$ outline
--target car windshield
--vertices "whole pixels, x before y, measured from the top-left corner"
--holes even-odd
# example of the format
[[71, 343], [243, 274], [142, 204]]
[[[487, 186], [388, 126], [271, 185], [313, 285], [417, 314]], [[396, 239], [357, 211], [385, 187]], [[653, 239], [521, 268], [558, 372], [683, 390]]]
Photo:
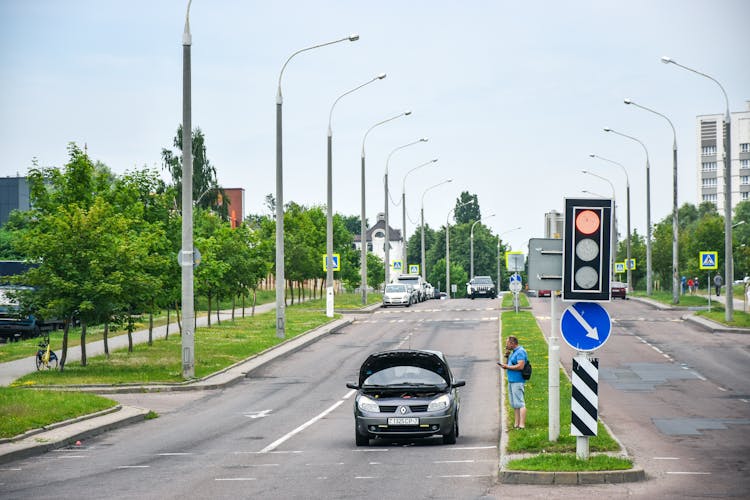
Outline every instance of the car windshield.
[[394, 285], [387, 285], [385, 291], [387, 293], [401, 293], [406, 292], [406, 287], [403, 285], [398, 285], [392, 284]]
[[375, 386], [410, 385], [423, 385], [445, 387], [446, 383], [444, 379], [436, 373], [426, 369], [414, 366], [393, 366], [377, 372], [371, 375], [364, 380], [364, 386]]

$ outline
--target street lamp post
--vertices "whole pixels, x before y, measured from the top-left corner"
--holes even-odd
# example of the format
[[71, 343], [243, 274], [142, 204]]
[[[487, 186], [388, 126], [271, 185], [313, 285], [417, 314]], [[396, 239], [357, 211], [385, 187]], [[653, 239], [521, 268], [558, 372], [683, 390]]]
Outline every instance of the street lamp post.
[[616, 210], [616, 197], [614, 184], [609, 179], [590, 171], [582, 170], [582, 173], [591, 175], [607, 182], [610, 186], [612, 191], [613, 207], [614, 230], [612, 232], [612, 251], [610, 252], [611, 256], [611, 270], [610, 275], [612, 280], [614, 280], [616, 253], [618, 238]]
[[395, 152], [410, 146], [423, 142], [427, 142], [429, 138], [421, 138], [419, 140], [397, 147], [390, 152], [387, 158], [384, 176], [384, 190], [385, 198], [384, 202], [385, 234], [385, 242], [384, 246], [385, 260], [385, 284], [387, 285], [390, 281], [390, 246], [389, 223], [389, 190], [388, 183], [389, 163], [392, 156]]
[[679, 304], [679, 292], [680, 284], [678, 267], [679, 269], [678, 220], [678, 152], [676, 138], [676, 132], [673, 124], [668, 117], [650, 108], [636, 103], [629, 99], [625, 99], [625, 104], [632, 105], [657, 115], [665, 119], [669, 124], [673, 133], [673, 205], [672, 224], [673, 228], [672, 235], [673, 258], [672, 265], [672, 273], [673, 281], [672, 285], [673, 291], [673, 304]]
[[276, 100], [276, 197], [275, 202], [276, 232], [276, 253], [275, 257], [276, 283], [276, 338], [285, 338], [285, 286], [284, 243], [284, 219], [283, 196], [283, 174], [282, 119], [283, 98], [281, 88], [282, 77], [285, 69], [293, 57], [302, 52], [345, 41], [355, 41], [359, 39], [359, 35], [354, 34], [344, 38], [304, 48], [295, 52], [287, 59], [282, 67], [279, 75]]
[[[470, 279], [474, 279], [474, 238], [473, 234], [475, 225], [483, 220], [481, 217], [480, 219], [474, 222], [471, 227], [470, 234]], [[493, 213], [485, 218], [495, 217], [493, 216], [497, 215]]]
[[[630, 266], [631, 258], [631, 221], [630, 217], [631, 213], [630, 206], [630, 191], [629, 176], [626, 168], [621, 164], [615, 161], [593, 154], [589, 154], [590, 157], [599, 159], [619, 166], [625, 174], [626, 178], [626, 225], [627, 229], [626, 252], [626, 273], [628, 284], [628, 291], [632, 293], [633, 289], [632, 278], [632, 271]], [[613, 250], [616, 255], [617, 248]]]
[[[648, 150], [643, 142], [636, 138], [626, 134], [622, 133], [610, 128], [605, 128], [605, 132], [610, 132], [632, 140], [638, 143], [643, 147], [646, 157], [646, 206], [647, 228], [646, 253], [647, 267], [647, 295], [651, 297], [653, 280], [652, 269], [652, 254], [651, 247], [652, 239], [651, 234], [652, 229], [651, 224], [651, 208], [650, 204], [651, 200], [650, 191], [650, 163]], [[629, 99], [624, 101], [628, 103]]]
[[402, 231], [403, 237], [402, 266], [407, 266], [407, 245], [406, 222], [407, 215], [406, 213], [405, 190], [405, 185], [406, 179], [410, 173], [422, 167], [436, 163], [439, 159], [434, 159], [421, 164], [411, 169], [404, 175], [402, 185], [402, 197], [401, 201], [402, 209]]
[[733, 321], [733, 291], [732, 286], [734, 281], [733, 262], [732, 235], [733, 231], [732, 226], [732, 202], [731, 179], [731, 143], [730, 139], [731, 131], [731, 119], [728, 96], [720, 82], [714, 78], [704, 73], [678, 63], [669, 57], [662, 57], [661, 61], [667, 64], [673, 64], [684, 69], [709, 79], [718, 85], [725, 99], [724, 134], [724, 186], [725, 194], [724, 207], [725, 229], [725, 282], [727, 286], [726, 296], [725, 319], [728, 322]]
[[364, 307], [367, 303], [367, 257], [366, 236], [367, 226], [366, 228], [365, 179], [365, 142], [368, 135], [373, 129], [379, 126], [401, 117], [410, 115], [411, 111], [408, 110], [404, 112], [375, 124], [368, 129], [364, 135], [362, 143], [361, 160], [361, 252], [361, 264], [362, 304]]
[[194, 334], [195, 326], [193, 264], [194, 260], [193, 237], [193, 179], [191, 105], [191, 50], [192, 40], [189, 23], [190, 0], [187, 7], [183, 36], [183, 99], [182, 144], [183, 162], [181, 204], [182, 202], [181, 249], [181, 295], [183, 314], [183, 324], [181, 344], [182, 352], [182, 376], [186, 379], [193, 378], [195, 374], [194, 367]]
[[386, 73], [382, 73], [360, 85], [340, 95], [333, 103], [330, 109], [327, 133], [327, 220], [326, 243], [327, 250], [326, 261], [326, 311], [327, 317], [333, 317], [334, 311], [333, 276], [333, 223], [332, 200], [332, 117], [335, 106], [342, 98], [378, 80], [382, 80], [386, 77]]
[[426, 280], [426, 270], [425, 247], [424, 214], [424, 198], [427, 192], [444, 184], [452, 182], [452, 179], [448, 179], [441, 182], [431, 186], [424, 190], [421, 200], [421, 223], [420, 221], [421, 229], [421, 274], [423, 281]]
[[453, 208], [449, 211], [446, 217], [446, 255], [445, 259], [446, 265], [446, 286], [447, 296], [450, 300], [451, 297], [450, 280], [450, 239], [449, 234], [450, 226], [449, 222], [450, 214], [458, 208], [474, 202], [474, 199], [469, 200], [469, 201], [458, 204]]

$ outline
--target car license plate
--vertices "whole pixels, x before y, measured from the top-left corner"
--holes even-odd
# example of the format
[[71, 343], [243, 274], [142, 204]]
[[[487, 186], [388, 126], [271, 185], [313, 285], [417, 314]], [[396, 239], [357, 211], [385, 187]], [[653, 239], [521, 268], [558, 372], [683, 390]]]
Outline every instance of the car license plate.
[[419, 425], [419, 418], [394, 417], [392, 418], [388, 418], [388, 425]]

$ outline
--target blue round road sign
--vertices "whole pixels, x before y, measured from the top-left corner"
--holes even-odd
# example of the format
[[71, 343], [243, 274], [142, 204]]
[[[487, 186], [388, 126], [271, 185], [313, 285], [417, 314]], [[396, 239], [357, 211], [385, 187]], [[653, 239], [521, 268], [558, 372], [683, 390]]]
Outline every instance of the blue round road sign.
[[567, 308], [561, 317], [560, 324], [561, 333], [566, 343], [573, 348], [580, 351], [594, 351], [603, 345], [607, 340], [611, 332], [611, 319], [608, 313], [602, 306], [595, 302], [577, 302]]

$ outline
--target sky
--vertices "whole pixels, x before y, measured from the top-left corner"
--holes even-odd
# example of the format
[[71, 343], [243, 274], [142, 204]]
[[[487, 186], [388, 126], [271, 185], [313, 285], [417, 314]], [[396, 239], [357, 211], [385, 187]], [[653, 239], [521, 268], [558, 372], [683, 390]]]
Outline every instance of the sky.
[[[726, 88], [732, 112], [747, 110], [750, 97], [750, 66], [748, 62], [750, 3], [746, 0], [697, 0], [447, 1], [290, 1], [193, 0], [190, 11], [192, 83], [192, 123], [205, 133], [207, 152], [222, 186], [245, 188], [245, 213], [268, 213], [264, 198], [275, 191], [276, 90], [281, 68], [291, 54], [306, 47], [358, 34], [360, 38], [301, 53], [292, 59], [283, 74], [284, 201], [312, 205], [325, 204], [328, 118], [336, 98], [382, 73], [388, 75], [338, 100], [332, 113], [333, 210], [346, 215], [360, 215], [361, 156], [364, 134], [372, 125], [408, 110], [413, 113], [373, 129], [366, 139], [366, 213], [371, 224], [384, 209], [383, 178], [388, 157], [389, 188], [396, 201], [406, 192], [407, 236], [414, 232], [422, 206], [429, 227], [442, 227], [462, 190], [478, 196], [483, 222], [515, 250], [527, 251], [528, 239], [544, 237], [544, 213], [563, 210], [565, 198], [587, 197], [586, 190], [609, 198], [613, 191], [608, 182], [580, 172], [588, 169], [613, 183], [618, 210], [624, 214], [626, 179], [621, 167], [588, 156], [592, 153], [624, 165], [631, 187], [631, 227], [646, 235], [645, 151], [635, 142], [602, 130], [605, 126], [640, 139], [650, 153], [652, 224], [664, 219], [672, 210], [672, 131], [665, 119], [623, 103], [625, 97], [668, 116], [676, 127], [679, 152], [678, 203], [697, 203], [696, 115], [724, 113], [724, 97], [714, 82], [659, 60], [663, 55], [715, 77]], [[69, 142], [85, 145], [90, 156], [120, 173], [146, 166], [161, 170], [161, 149], [171, 145], [182, 116], [182, 37], [188, 0], [0, 0], [0, 176], [25, 175], [35, 158], [41, 166], [64, 166]], [[401, 207], [390, 206], [391, 227], [401, 228]], [[423, 137], [430, 141], [401, 149], [393, 150]], [[409, 173], [411, 169], [436, 157], [439, 161]], [[625, 219], [618, 215], [621, 238], [625, 238]]]

